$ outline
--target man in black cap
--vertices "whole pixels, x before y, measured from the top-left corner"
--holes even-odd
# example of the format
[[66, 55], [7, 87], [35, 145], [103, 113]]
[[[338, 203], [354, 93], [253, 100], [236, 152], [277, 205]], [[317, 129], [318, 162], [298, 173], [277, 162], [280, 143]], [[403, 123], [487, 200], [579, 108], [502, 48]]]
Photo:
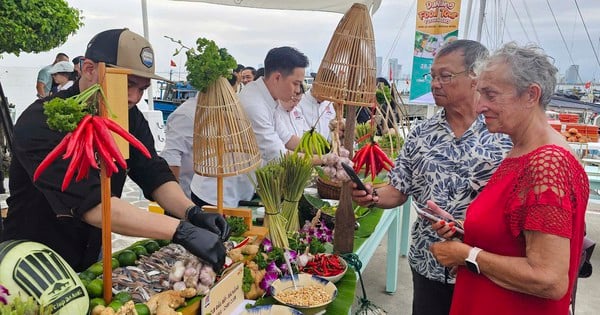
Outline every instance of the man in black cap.
[[[165, 80], [154, 73], [155, 64], [153, 51], [149, 42], [141, 36], [126, 29], [114, 29], [99, 33], [89, 42], [84, 60], [81, 65], [81, 77], [71, 88], [57, 93], [54, 97], [66, 98], [77, 94], [98, 82], [98, 62], [104, 62], [109, 67], [127, 68], [132, 72], [128, 77], [129, 132], [141, 141], [151, 153], [151, 158], [147, 159], [138, 151], [131, 148], [126, 170], [121, 169], [111, 177], [111, 191], [112, 231], [120, 234], [158, 239], [171, 239], [212, 265], [217, 272], [224, 264], [225, 250], [222, 242], [229, 236], [229, 227], [221, 215], [204, 212], [185, 196], [166, 163], [155, 151], [153, 138], [147, 122], [136, 106], [152, 78]], [[64, 137], [65, 133], [52, 130], [48, 127], [42, 104], [52, 98], [35, 101], [22, 113], [14, 127], [13, 157], [11, 162], [9, 187], [11, 195], [7, 201], [9, 208], [5, 222], [2, 240], [15, 239], [25, 239], [45, 244], [55, 250], [77, 271], [82, 271], [98, 260], [101, 244], [101, 228], [100, 183], [98, 171], [91, 168], [89, 178], [71, 184], [65, 191], [61, 192], [61, 182], [70, 159], [58, 159], [50, 165], [37, 181], [33, 182], [32, 175], [42, 160]], [[139, 185], [148, 199], [155, 200], [172, 216], [160, 215], [143, 210], [119, 198], [127, 175]]]

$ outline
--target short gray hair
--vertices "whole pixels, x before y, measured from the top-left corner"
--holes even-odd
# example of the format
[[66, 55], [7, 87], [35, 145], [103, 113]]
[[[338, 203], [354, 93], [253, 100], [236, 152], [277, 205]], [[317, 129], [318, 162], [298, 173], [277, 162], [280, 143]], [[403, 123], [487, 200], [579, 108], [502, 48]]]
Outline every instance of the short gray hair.
[[510, 42], [505, 44], [493, 53], [488, 60], [483, 62], [477, 66], [477, 74], [481, 73], [490, 63], [506, 63], [509, 68], [510, 79], [519, 95], [526, 91], [531, 84], [538, 84], [541, 88], [540, 104], [545, 108], [550, 101], [555, 89], [557, 82], [556, 74], [558, 70], [553, 64], [553, 58], [549, 56], [538, 46], [534, 44], [529, 44], [520, 46], [514, 42]]
[[473, 71], [476, 63], [479, 60], [487, 58], [489, 56], [489, 52], [487, 48], [479, 42], [472, 40], [468, 40], [462, 39], [460, 40], [456, 40], [446, 44], [436, 53], [436, 58], [441, 57], [447, 55], [456, 51], [461, 51], [464, 55], [464, 64], [465, 68], [469, 71]]

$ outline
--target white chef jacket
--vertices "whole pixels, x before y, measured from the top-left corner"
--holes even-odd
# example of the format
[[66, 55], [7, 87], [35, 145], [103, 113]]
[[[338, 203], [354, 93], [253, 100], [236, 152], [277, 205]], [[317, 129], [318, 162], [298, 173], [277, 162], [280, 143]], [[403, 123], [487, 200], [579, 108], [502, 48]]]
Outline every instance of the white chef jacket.
[[[281, 154], [286, 152], [285, 143], [276, 130], [275, 118], [275, 114], [278, 103], [271, 95], [264, 82], [264, 78], [262, 77], [245, 85], [239, 95], [240, 104], [246, 113], [249, 119], [256, 138], [263, 162], [267, 162], [279, 158]], [[286, 135], [282, 134], [281, 136], [287, 137], [288, 142], [293, 134], [289, 133]]]
[[[254, 187], [249, 177], [254, 174], [242, 174], [240, 175], [232, 176], [223, 178], [223, 206], [237, 209], [239, 200], [252, 200], [254, 193]], [[217, 178], [200, 176], [200, 175], [194, 173], [191, 184], [191, 189], [194, 194], [203, 201], [204, 201], [212, 205], [217, 205]]]
[[304, 132], [310, 129], [304, 118], [302, 111], [296, 106], [289, 112], [284, 108], [280, 105], [278, 105], [275, 112], [275, 127], [278, 134], [284, 143], [287, 143], [290, 139], [293, 134], [301, 138]]
[[179, 177], [179, 183], [187, 197], [190, 198], [191, 194], [190, 183], [194, 174], [193, 163], [193, 143], [194, 121], [197, 99], [197, 95], [187, 100], [176, 108], [169, 116], [167, 120], [165, 134], [166, 138], [165, 143], [165, 147], [159, 155], [165, 159], [169, 166], [177, 166], [180, 168]]
[[[329, 101], [324, 101], [319, 103], [309, 90], [308, 92], [304, 94], [297, 107], [302, 113], [305, 121], [309, 128], [310, 128], [316, 124], [315, 129], [328, 140], [330, 141], [331, 139], [329, 127], [329, 122], [336, 117], [336, 114], [333, 103]], [[319, 120], [317, 124], [317, 118]]]

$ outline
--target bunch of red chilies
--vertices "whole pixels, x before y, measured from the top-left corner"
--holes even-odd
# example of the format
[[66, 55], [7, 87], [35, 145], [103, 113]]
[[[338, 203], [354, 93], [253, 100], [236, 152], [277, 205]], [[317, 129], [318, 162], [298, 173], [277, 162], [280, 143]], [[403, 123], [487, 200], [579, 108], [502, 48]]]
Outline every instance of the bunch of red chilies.
[[354, 164], [354, 169], [358, 174], [364, 165], [365, 169], [364, 175], [365, 177], [371, 172], [371, 179], [374, 180], [376, 175], [380, 173], [382, 169], [390, 170], [393, 165], [393, 161], [383, 152], [379, 146], [375, 141], [370, 141], [372, 142], [368, 143], [355, 153], [352, 160]]
[[340, 262], [339, 256], [335, 255], [320, 254], [316, 254], [313, 259], [308, 262], [303, 268], [302, 271], [308, 273], [319, 276], [324, 276], [326, 277], [335, 276], [339, 274], [345, 270], [345, 266]]
[[110, 131], [114, 132], [126, 140], [135, 148], [148, 158], [151, 158], [149, 151], [140, 141], [116, 123], [108, 118], [87, 114], [78, 124], [74, 131], [68, 133], [62, 140], [45, 158], [39, 165], [33, 175], [33, 180], [36, 181], [52, 162], [58, 158], [61, 154], [63, 159], [71, 158], [62, 183], [61, 190], [65, 192], [77, 170], [76, 182], [88, 177], [90, 167], [100, 169], [94, 153], [97, 152], [99, 157], [104, 163], [108, 178], [119, 171], [116, 164], [117, 164], [123, 169], [127, 168], [126, 162], [121, 153]]

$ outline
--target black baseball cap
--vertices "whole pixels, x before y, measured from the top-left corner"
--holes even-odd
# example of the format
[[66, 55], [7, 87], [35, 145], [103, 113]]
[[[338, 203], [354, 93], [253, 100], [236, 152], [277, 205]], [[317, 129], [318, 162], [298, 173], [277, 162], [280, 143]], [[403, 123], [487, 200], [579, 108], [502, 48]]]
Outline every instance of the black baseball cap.
[[107, 66], [125, 68], [131, 70], [131, 74], [141, 77], [169, 81], [169, 80], [155, 74], [155, 66], [154, 53], [151, 44], [143, 37], [125, 28], [121, 29], [112, 29], [99, 33], [91, 39], [87, 46], [85, 58], [90, 59], [95, 62], [105, 62]]

